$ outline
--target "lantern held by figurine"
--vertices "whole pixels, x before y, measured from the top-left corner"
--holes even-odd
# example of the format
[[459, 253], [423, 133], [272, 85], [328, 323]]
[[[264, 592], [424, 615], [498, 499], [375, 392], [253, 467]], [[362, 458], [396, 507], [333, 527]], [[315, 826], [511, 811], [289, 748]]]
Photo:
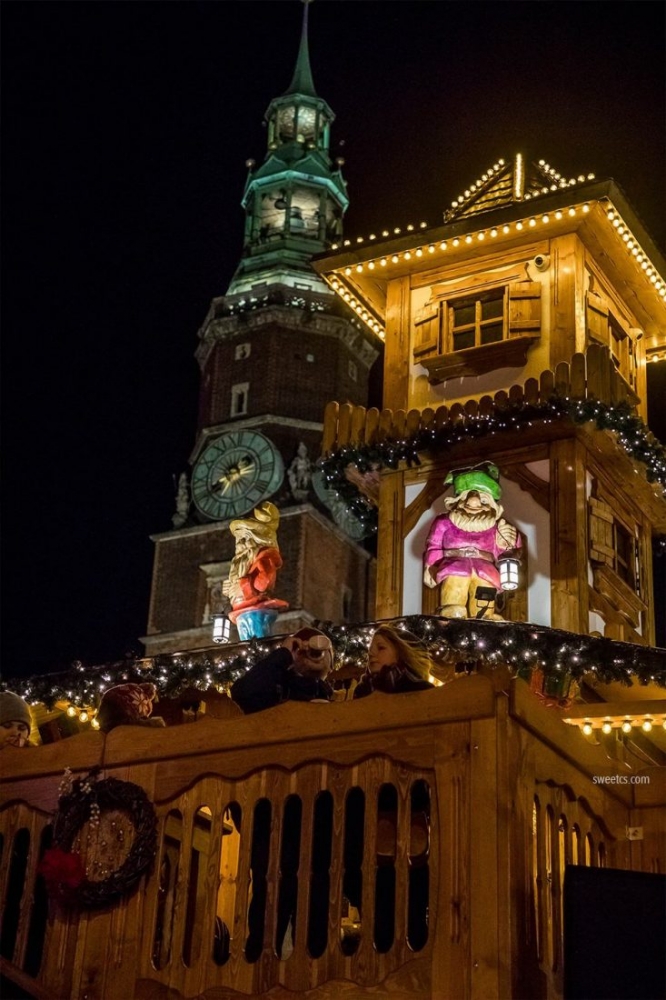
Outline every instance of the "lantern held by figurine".
[[509, 591], [516, 590], [519, 585], [519, 572], [520, 562], [514, 550], [500, 556], [498, 560], [501, 587], [503, 591]]

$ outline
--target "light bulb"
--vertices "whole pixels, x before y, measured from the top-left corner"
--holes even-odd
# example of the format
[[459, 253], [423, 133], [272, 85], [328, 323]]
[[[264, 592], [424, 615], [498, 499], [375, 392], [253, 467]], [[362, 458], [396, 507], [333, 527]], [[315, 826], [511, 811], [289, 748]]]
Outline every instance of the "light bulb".
[[624, 733], [630, 733], [632, 728], [631, 722], [627, 720], [625, 720], [622, 724], [621, 728]]

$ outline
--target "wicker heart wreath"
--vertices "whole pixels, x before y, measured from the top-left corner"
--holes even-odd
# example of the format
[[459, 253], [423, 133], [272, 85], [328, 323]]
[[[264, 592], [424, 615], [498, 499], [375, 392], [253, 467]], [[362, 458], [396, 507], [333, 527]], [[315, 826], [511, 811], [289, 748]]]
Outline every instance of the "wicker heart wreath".
[[[150, 867], [154, 859], [157, 845], [156, 816], [154, 808], [143, 789], [138, 785], [113, 778], [98, 780], [96, 769], [86, 777], [71, 780], [71, 773], [67, 771], [63, 782], [53, 827], [53, 846], [46, 850], [39, 866], [39, 872], [44, 878], [50, 895], [63, 905], [87, 909], [104, 907], [126, 895], [137, 886], [139, 879]], [[99, 825], [100, 813], [108, 810], [121, 811], [128, 816], [134, 831], [131, 847], [123, 863], [105, 878], [96, 881], [88, 878], [80, 854], [72, 850], [76, 837], [88, 820], [91, 826]]]

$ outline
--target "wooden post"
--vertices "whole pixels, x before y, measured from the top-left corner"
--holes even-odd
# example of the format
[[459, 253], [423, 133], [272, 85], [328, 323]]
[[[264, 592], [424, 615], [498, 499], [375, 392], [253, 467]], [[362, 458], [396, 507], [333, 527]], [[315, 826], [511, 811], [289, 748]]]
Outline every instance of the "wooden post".
[[386, 572], [378, 574], [377, 583], [376, 614], [379, 619], [399, 616], [402, 611], [403, 567], [403, 543], [404, 473], [390, 470], [382, 472], [380, 484], [377, 553], [378, 565], [386, 567]]
[[387, 290], [386, 335], [384, 370], [383, 405], [394, 410], [404, 407], [409, 397], [409, 363], [410, 355], [409, 332], [410, 298], [410, 279], [406, 277], [389, 282]]
[[551, 567], [551, 626], [585, 634], [589, 631], [589, 604], [587, 574], [587, 508], [585, 482], [585, 452], [583, 446], [573, 439], [554, 441], [550, 453]]

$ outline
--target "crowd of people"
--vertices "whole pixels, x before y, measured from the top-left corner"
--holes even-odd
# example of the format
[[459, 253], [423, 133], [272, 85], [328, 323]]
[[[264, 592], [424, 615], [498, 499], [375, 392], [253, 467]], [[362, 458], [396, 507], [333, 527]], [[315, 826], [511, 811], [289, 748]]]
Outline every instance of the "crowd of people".
[[[431, 662], [426, 648], [414, 634], [383, 623], [375, 631], [369, 646], [366, 664], [360, 676], [352, 679], [348, 686], [336, 689], [331, 682], [334, 663], [334, 651], [330, 638], [315, 627], [304, 627], [287, 637], [281, 644], [260, 660], [231, 686], [231, 698], [245, 714], [251, 714], [288, 701], [324, 703], [342, 700], [356, 700], [378, 692], [390, 694], [427, 690], [432, 687]], [[157, 692], [153, 684], [122, 684], [109, 689], [102, 699], [97, 715], [101, 730], [105, 733], [122, 724], [160, 726], [165, 722], [151, 715]], [[24, 747], [31, 745], [32, 712], [26, 701], [13, 692], [0, 692], [0, 750], [7, 746]]]

